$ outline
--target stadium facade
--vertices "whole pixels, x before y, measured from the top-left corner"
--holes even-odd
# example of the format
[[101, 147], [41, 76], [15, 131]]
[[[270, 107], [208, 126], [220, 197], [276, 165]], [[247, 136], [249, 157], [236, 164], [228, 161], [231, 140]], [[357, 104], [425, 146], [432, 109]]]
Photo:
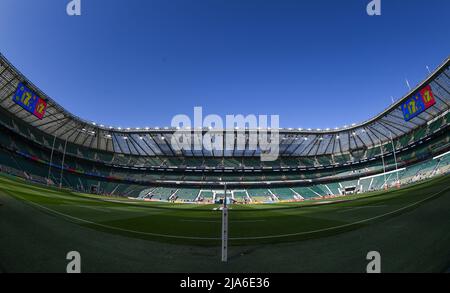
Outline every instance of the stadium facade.
[[[231, 142], [224, 138], [224, 144], [235, 145], [234, 149], [177, 150], [170, 145], [176, 128], [148, 128], [140, 129], [108, 127], [79, 118], [66, 110], [32, 83], [4, 57], [0, 55], [0, 171], [44, 184], [49, 184], [84, 192], [133, 197], [145, 200], [155, 200], [193, 202], [212, 202], [223, 196], [223, 186], [227, 186], [233, 199], [237, 202], [270, 202], [302, 200], [364, 192], [397, 186], [448, 172], [450, 168], [450, 137], [449, 133], [450, 113], [450, 59], [446, 60], [419, 85], [379, 114], [365, 122], [337, 129], [279, 129], [279, 158], [275, 161], [260, 161], [261, 149], [249, 149], [248, 136], [259, 129], [235, 129]], [[45, 115], [33, 115], [13, 99], [21, 85], [28, 88], [46, 103]], [[425, 88], [432, 90], [435, 103], [416, 116], [406, 117], [402, 107]], [[210, 129], [188, 130], [193, 142], [199, 139]], [[243, 149], [237, 147], [237, 136], [242, 134], [247, 138]]]

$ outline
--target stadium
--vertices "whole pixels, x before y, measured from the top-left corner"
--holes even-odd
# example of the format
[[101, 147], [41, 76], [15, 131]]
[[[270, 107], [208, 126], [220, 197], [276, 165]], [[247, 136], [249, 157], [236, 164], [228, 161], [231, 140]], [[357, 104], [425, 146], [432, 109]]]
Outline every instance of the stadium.
[[[258, 129], [235, 129], [231, 143], [236, 149], [228, 151], [202, 149], [198, 151], [175, 150], [171, 144], [176, 128], [118, 129], [97, 124], [71, 114], [29, 80], [4, 57], [0, 55], [0, 205], [2, 240], [2, 271], [59, 271], [65, 269], [65, 259], [60, 256], [76, 248], [85, 257], [86, 271], [220, 272], [225, 271], [279, 272], [288, 271], [366, 271], [366, 252], [380, 250], [386, 255], [383, 271], [419, 271], [442, 272], [448, 269], [450, 257], [449, 245], [450, 155], [450, 58], [446, 60], [403, 97], [375, 116], [361, 123], [334, 129], [279, 129], [279, 158], [274, 161], [261, 161], [261, 150], [237, 149], [238, 132], [247, 136]], [[220, 263], [220, 244], [223, 239], [222, 207], [228, 210], [229, 248], [227, 265]], [[193, 141], [209, 129], [191, 133]], [[301, 263], [289, 261], [298, 256]]]
[[[360, 288], [350, 278], [393, 273], [450, 273], [450, 42], [448, 26], [449, 0], [364, 0], [344, 1], [322, 0], [202, 0], [100, 1], [78, 0], [0, 0], [0, 38], [0, 277], [12, 277], [11, 287], [55, 284], [52, 273], [57, 273], [70, 284], [92, 289], [92, 285], [73, 281], [72, 276], [81, 279], [94, 272], [102, 291], [108, 285], [129, 290], [142, 276], [144, 288], [171, 290], [195, 289], [212, 292], [257, 289], [320, 287]], [[400, 284], [415, 286], [421, 276], [414, 274], [413, 278]], [[15, 279], [29, 276], [32, 272], [30, 282]]]
[[[381, 190], [399, 185], [405, 185], [427, 178], [446, 173], [448, 166], [448, 125], [450, 114], [448, 110], [449, 91], [449, 60], [445, 61], [439, 68], [410, 93], [377, 116], [363, 123], [342, 129], [328, 130], [306, 130], [280, 129], [279, 159], [265, 162], [260, 159], [261, 150], [238, 150], [236, 141], [239, 130], [235, 130], [233, 139], [236, 149], [229, 151], [212, 150], [188, 151], [173, 151], [172, 136], [176, 129], [115, 129], [107, 128], [82, 120], [64, 109], [40, 91], [6, 60], [3, 56], [1, 60], [2, 84], [2, 127], [3, 171], [44, 185], [57, 186], [75, 191], [110, 196], [116, 196], [177, 203], [215, 203], [224, 196], [224, 185], [228, 187], [231, 199], [237, 203], [268, 203], [300, 201]], [[401, 106], [425, 87], [430, 87], [436, 104], [405, 123]], [[28, 86], [32, 92], [46, 101], [46, 112], [42, 117], [33, 115], [14, 100], [18, 97], [16, 90], [23, 85]], [[208, 129], [190, 135], [202, 136]], [[246, 134], [258, 130], [246, 129]], [[199, 140], [193, 136], [192, 141]]]

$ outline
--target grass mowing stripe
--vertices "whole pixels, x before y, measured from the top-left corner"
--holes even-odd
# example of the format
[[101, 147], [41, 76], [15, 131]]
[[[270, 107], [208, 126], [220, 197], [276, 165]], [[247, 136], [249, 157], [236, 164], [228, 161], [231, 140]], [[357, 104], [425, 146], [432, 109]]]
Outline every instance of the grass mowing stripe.
[[356, 225], [366, 223], [372, 221], [391, 215], [396, 214], [425, 202], [432, 199], [436, 197], [445, 191], [450, 190], [450, 187], [448, 187], [424, 199], [393, 211], [380, 215], [366, 219], [342, 225], [311, 231], [295, 233], [276, 235], [256, 237], [241, 237], [229, 238], [236, 240], [247, 240], [268, 239], [279, 238], [296, 236], [307, 235], [323, 232], [331, 231], [350, 227]]
[[[24, 198], [18, 195], [15, 196], [19, 198], [26, 203], [34, 206], [44, 210], [51, 213], [73, 220], [72, 222], [80, 222], [108, 229], [137, 234], [152, 236], [170, 238], [180, 239], [203, 240], [217, 240], [221, 238], [207, 237], [183, 236], [162, 234], [145, 232], [132, 230], [121, 228], [105, 225], [91, 221], [83, 219], [62, 213], [41, 205], [31, 201], [28, 201]], [[7, 194], [12, 195], [7, 192]]]
[[347, 207], [342, 209], [344, 210], [338, 211], [336, 212], [339, 213], [343, 213], [350, 212], [361, 209], [365, 209], [378, 208], [386, 207], [389, 205], [377, 205], [373, 206], [369, 205], [368, 206], [352, 207]]

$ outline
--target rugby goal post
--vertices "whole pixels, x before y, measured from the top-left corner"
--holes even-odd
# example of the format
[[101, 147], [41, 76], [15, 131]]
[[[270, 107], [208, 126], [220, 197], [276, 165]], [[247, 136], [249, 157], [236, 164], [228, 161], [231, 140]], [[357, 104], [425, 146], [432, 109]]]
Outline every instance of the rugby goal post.
[[227, 262], [228, 256], [227, 257], [228, 247], [228, 217], [227, 196], [227, 188], [225, 183], [224, 186], [224, 195], [222, 213], [222, 247], [221, 245], [222, 251], [222, 262]]

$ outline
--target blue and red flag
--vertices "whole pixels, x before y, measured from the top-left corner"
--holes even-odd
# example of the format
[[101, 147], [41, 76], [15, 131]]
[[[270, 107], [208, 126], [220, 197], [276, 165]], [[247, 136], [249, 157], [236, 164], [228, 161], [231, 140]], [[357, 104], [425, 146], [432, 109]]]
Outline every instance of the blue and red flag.
[[405, 121], [408, 121], [417, 116], [429, 108], [436, 104], [436, 101], [432, 90], [430, 85], [427, 85], [420, 90], [401, 105]]
[[13, 97], [13, 101], [24, 109], [32, 114], [38, 118], [42, 120], [45, 114], [47, 106], [47, 102], [38, 96], [30, 89], [22, 83], [19, 83], [15, 94]]

